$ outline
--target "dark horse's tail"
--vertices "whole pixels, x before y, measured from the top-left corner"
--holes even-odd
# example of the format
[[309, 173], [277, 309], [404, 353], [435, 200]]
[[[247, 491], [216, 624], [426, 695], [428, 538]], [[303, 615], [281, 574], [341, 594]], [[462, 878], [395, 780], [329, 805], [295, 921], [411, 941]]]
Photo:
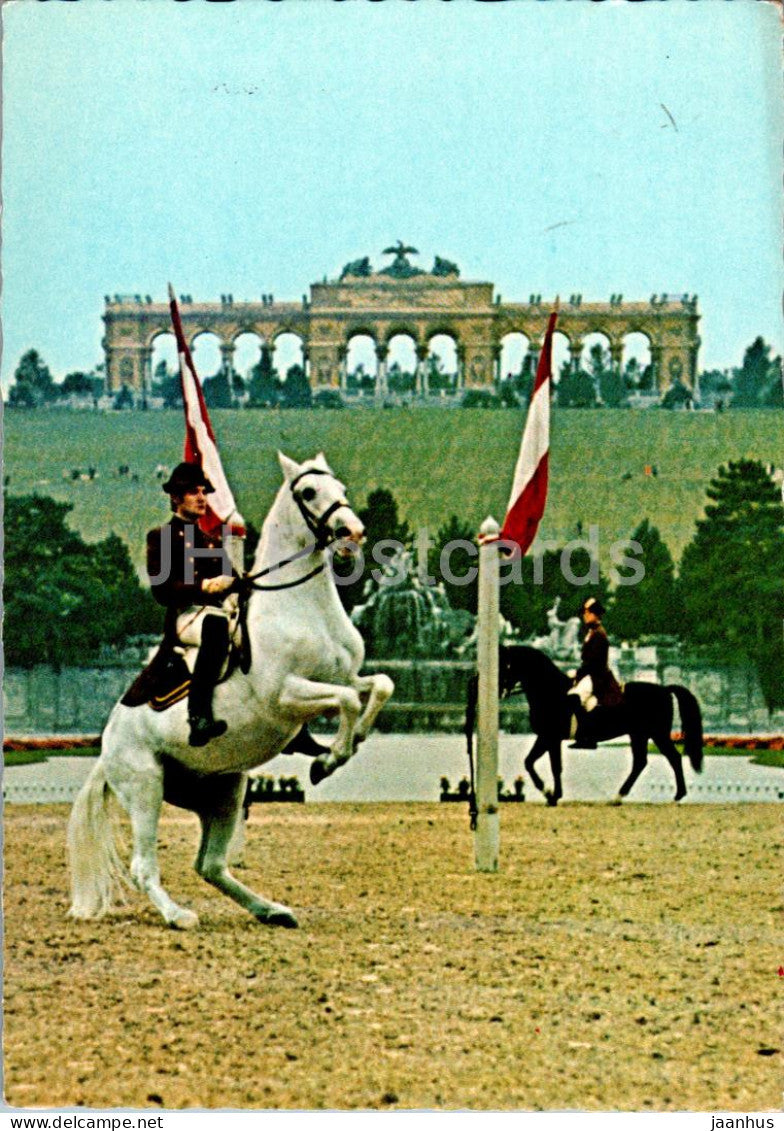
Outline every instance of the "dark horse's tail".
[[695, 772], [701, 772], [703, 763], [703, 732], [700, 708], [698, 702], [692, 693], [686, 688], [680, 685], [668, 685], [667, 690], [671, 692], [677, 700], [681, 717], [684, 740], [684, 752], [688, 757]]

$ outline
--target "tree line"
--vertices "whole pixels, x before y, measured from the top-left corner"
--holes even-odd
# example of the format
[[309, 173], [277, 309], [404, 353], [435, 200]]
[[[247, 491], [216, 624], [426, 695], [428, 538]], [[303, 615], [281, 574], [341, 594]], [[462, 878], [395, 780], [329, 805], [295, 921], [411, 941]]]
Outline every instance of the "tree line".
[[[677, 570], [673, 558], [657, 527], [645, 518], [630, 535], [640, 545], [634, 560], [644, 565], [644, 576], [634, 584], [619, 584], [613, 589], [587, 547], [577, 546], [571, 551], [570, 578], [563, 573], [560, 548], [524, 557], [520, 563], [524, 583], [501, 586], [501, 613], [512, 626], [526, 636], [547, 633], [547, 612], [560, 597], [559, 618], [577, 617], [586, 594], [599, 596], [609, 611], [605, 623], [613, 640], [634, 642], [655, 637], [675, 637], [723, 663], [733, 660], [755, 664], [768, 708], [784, 705], [784, 636], [781, 629], [784, 616], [784, 507], [780, 490], [760, 461], [738, 460], [721, 467], [706, 489], [708, 502]], [[436, 532], [428, 553], [428, 572], [444, 586], [451, 606], [477, 614], [477, 578], [468, 584], [456, 584], [441, 576], [439, 565], [442, 549], [452, 541], [475, 542], [476, 530], [453, 514]], [[370, 494], [366, 507], [358, 513], [367, 530], [365, 561], [369, 562], [374, 544], [388, 538], [411, 548], [414, 539], [392, 493], [382, 487]], [[366, 596], [369, 570], [363, 576], [338, 590], [349, 611]], [[468, 575], [477, 560], [467, 549], [456, 548], [451, 554], [451, 572], [456, 578]], [[620, 565], [618, 574], [630, 581], [638, 571]], [[575, 586], [573, 577], [591, 579]]]
[[[322, 390], [314, 396], [302, 365], [292, 365], [283, 376], [273, 367], [271, 348], [264, 342], [258, 363], [245, 376], [224, 368], [202, 381], [206, 403], [212, 408], [232, 408], [242, 404], [250, 408], [273, 407], [309, 408], [314, 403], [329, 407], [342, 407], [342, 400], [335, 390]], [[631, 357], [621, 373], [602, 344], [591, 347], [587, 364], [575, 369], [570, 361], [561, 366], [553, 393], [560, 408], [623, 407], [632, 393], [656, 394], [654, 370]], [[784, 389], [781, 359], [760, 336], [744, 352], [742, 365], [729, 370], [703, 371], [699, 378], [700, 397], [710, 399], [717, 409], [784, 408]], [[57, 383], [37, 350], [27, 350], [18, 364], [8, 398], [9, 407], [28, 409], [47, 406], [72, 396], [99, 398], [104, 392], [104, 377], [94, 372], [72, 371]], [[496, 391], [473, 389], [466, 391], [461, 402], [465, 408], [514, 408], [529, 401], [535, 375], [534, 358], [529, 352], [516, 373], [506, 375]], [[163, 400], [164, 406], [174, 408], [182, 405], [179, 375], [160, 361], [153, 374], [150, 394]], [[440, 358], [430, 357], [427, 364], [426, 384], [429, 392], [454, 391], [454, 375], [446, 373]], [[387, 374], [390, 393], [407, 394], [415, 389], [415, 375], [394, 362]], [[662, 408], [676, 408], [690, 403], [694, 394], [684, 383], [675, 380], [662, 399]], [[346, 377], [349, 391], [368, 393], [375, 389], [375, 377], [360, 366]], [[114, 408], [131, 408], [135, 402], [132, 390], [124, 387], [114, 395]]]
[[[563, 575], [560, 550], [545, 550], [537, 562], [530, 554], [521, 560], [523, 584], [509, 584], [501, 588], [501, 614], [525, 636], [547, 632], [547, 612], [559, 596], [561, 619], [577, 615], [586, 593], [600, 596], [608, 608], [607, 627], [612, 639], [634, 641], [657, 636], [674, 636], [724, 661], [735, 658], [755, 663], [768, 707], [784, 706], [784, 646], [781, 627], [784, 614], [784, 507], [779, 490], [760, 461], [738, 460], [721, 467], [707, 488], [707, 506], [676, 572], [674, 560], [656, 527], [645, 518], [631, 535], [642, 548], [636, 559], [644, 563], [644, 576], [635, 584], [611, 586], [586, 548], [577, 546], [571, 554], [571, 574], [591, 580], [579, 586]], [[27, 667], [40, 663], [83, 666], [104, 645], [119, 645], [132, 636], [158, 633], [161, 628], [161, 611], [138, 578], [126, 545], [114, 533], [97, 543], [86, 543], [66, 522], [71, 506], [44, 496], [7, 496], [5, 515], [5, 656], [8, 665]], [[338, 590], [349, 612], [366, 596], [373, 545], [387, 538], [410, 548], [415, 538], [392, 493], [382, 487], [371, 493], [359, 516], [367, 530], [365, 574]], [[455, 584], [441, 577], [439, 565], [442, 547], [461, 539], [473, 545], [476, 531], [453, 514], [436, 533], [428, 552], [428, 573], [443, 584], [451, 607], [476, 614], [477, 583]], [[468, 574], [477, 559], [459, 546], [451, 555], [451, 571], [456, 578]], [[246, 541], [246, 560], [250, 563], [259, 534], [253, 526]]]

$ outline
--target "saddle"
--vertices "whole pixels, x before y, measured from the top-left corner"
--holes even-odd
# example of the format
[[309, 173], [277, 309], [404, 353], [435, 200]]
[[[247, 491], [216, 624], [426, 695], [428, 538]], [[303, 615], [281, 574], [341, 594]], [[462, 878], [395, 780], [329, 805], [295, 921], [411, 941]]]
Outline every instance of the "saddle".
[[[129, 707], [148, 705], [156, 712], [163, 712], [188, 696], [191, 683], [191, 671], [198, 649], [194, 647], [182, 648], [164, 639], [146, 666], [124, 694], [120, 702]], [[246, 675], [251, 666], [251, 652], [246, 623], [247, 601], [241, 599], [238, 624], [231, 641], [227, 660], [218, 682], [224, 683], [238, 667]]]

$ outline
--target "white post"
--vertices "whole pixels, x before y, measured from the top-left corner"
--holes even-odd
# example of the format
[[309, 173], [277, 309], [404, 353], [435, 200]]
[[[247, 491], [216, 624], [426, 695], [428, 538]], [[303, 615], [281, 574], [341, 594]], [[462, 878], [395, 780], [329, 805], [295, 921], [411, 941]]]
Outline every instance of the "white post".
[[478, 671], [478, 730], [476, 786], [477, 818], [474, 843], [476, 871], [498, 872], [500, 834], [498, 796], [498, 694], [499, 672], [498, 636], [499, 624], [499, 588], [498, 523], [489, 516], [480, 528], [477, 661]]

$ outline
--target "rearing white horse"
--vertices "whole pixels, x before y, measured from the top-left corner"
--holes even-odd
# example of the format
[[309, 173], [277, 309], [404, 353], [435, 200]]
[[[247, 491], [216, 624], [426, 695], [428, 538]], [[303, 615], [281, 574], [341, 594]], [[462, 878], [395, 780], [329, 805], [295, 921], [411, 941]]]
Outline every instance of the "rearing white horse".
[[101, 755], [73, 805], [67, 836], [72, 885], [71, 916], [81, 919], [101, 917], [111, 908], [128, 876], [117, 851], [106, 807], [110, 789], [130, 816], [133, 840], [130, 880], [147, 894], [169, 924], [183, 929], [197, 924], [197, 914], [176, 904], [161, 884], [157, 856], [157, 830], [163, 799], [198, 813], [203, 831], [195, 865], [199, 874], [265, 924], [297, 927], [292, 910], [255, 894], [232, 876], [227, 867], [227, 853], [244, 798], [246, 771], [273, 759], [306, 723], [326, 711], [339, 712], [339, 727], [329, 752], [315, 761], [310, 776], [317, 782], [351, 757], [395, 687], [386, 675], [359, 676], [365, 652], [362, 639], [343, 608], [326, 557], [326, 546], [340, 538], [343, 552], [349, 552], [348, 542], [361, 543], [365, 529], [345, 499], [345, 488], [330, 470], [322, 453], [301, 465], [278, 453], [285, 480], [264, 523], [251, 576], [256, 578], [246, 614], [252, 662], [247, 675], [237, 670], [215, 689], [215, 712], [230, 722], [227, 732], [203, 748], [191, 748], [185, 700], [158, 714], [148, 706], [115, 705], [102, 736]]

